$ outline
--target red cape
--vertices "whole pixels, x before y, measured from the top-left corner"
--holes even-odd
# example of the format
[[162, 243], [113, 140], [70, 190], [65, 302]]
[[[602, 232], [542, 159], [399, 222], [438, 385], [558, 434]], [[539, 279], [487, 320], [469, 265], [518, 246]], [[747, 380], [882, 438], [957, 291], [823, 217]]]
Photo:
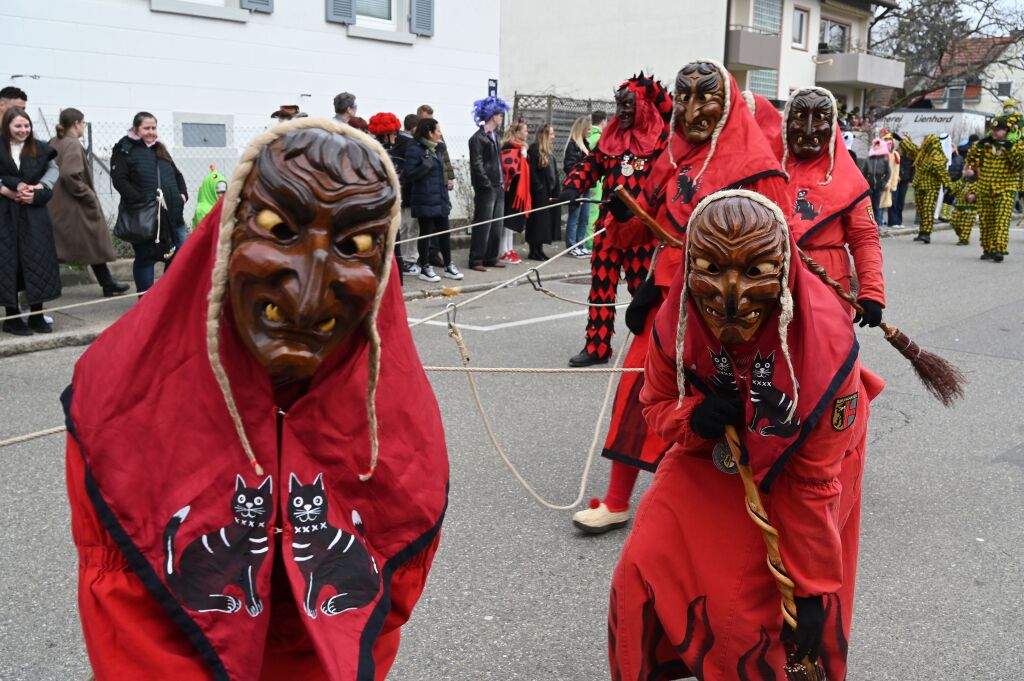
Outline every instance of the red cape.
[[[814, 237], [848, 211], [853, 209], [863, 198], [870, 195], [870, 190], [864, 177], [850, 155], [836, 124], [831, 153], [828, 149], [809, 161], [801, 161], [788, 156], [785, 169], [790, 178], [790, 186], [795, 202], [783, 208], [798, 243], [803, 247], [812, 246]], [[829, 166], [831, 162], [830, 153], [835, 160], [830, 175]]]
[[[269, 619], [267, 608], [253, 615], [245, 602], [236, 612], [199, 611], [185, 594], [190, 580], [206, 577], [186, 574], [187, 551], [203, 551], [203, 542], [212, 536], [211, 556], [225, 556], [216, 539], [267, 548], [253, 575], [255, 593], [268, 605], [274, 556], [280, 550], [299, 613], [329, 679], [373, 679], [372, 647], [392, 606], [389, 593], [393, 573], [436, 539], [446, 507], [448, 474], [446, 447], [438, 409], [409, 333], [398, 276], [391, 277], [376, 322], [383, 342], [377, 406], [380, 429], [380, 459], [375, 475], [365, 483], [357, 477], [368, 465], [369, 443], [366, 410], [368, 344], [359, 330], [330, 356], [280, 422], [267, 372], [240, 343], [227, 306], [221, 325], [221, 355], [248, 437], [267, 475], [257, 477], [248, 463], [213, 374], [207, 353], [205, 321], [221, 211], [219, 203], [198, 227], [169, 270], [138, 304], [97, 339], [76, 365], [73, 381], [63, 398], [69, 430], [77, 442], [86, 466], [86, 489], [97, 514], [148, 591], [183, 630], [216, 679], [258, 679]], [[346, 551], [335, 559], [360, 587], [348, 611], [332, 616], [315, 608], [316, 619], [303, 612], [308, 590], [298, 562], [309, 543], [288, 516], [290, 476], [299, 484], [312, 485], [321, 474], [327, 513], [317, 518]], [[245, 530], [238, 529], [236, 491], [242, 485], [265, 493], [267, 511]], [[312, 602], [321, 608], [346, 585], [344, 581], [317, 588]], [[239, 599], [244, 590], [224, 579], [227, 593]], [[173, 558], [169, 559], [166, 534], [170, 533]]]
[[782, 118], [781, 113], [777, 111], [772, 103], [764, 96], [755, 94], [753, 97], [755, 104], [754, 118], [769, 144], [776, 158], [782, 158]]
[[[743, 386], [738, 395], [745, 401], [745, 427], [738, 429], [745, 456], [759, 485], [767, 492], [787, 461], [819, 421], [858, 360], [859, 346], [847, 313], [832, 290], [826, 287], [798, 258], [795, 240], [790, 234], [789, 247], [793, 257], [789, 267], [788, 288], [792, 296], [792, 318], [786, 334], [793, 372], [799, 390], [795, 391], [789, 365], [784, 356], [779, 336], [780, 307], [747, 344], [726, 349], [709, 330], [692, 298], [687, 293], [687, 316], [682, 359], [686, 383], [703, 394], [724, 394]], [[674, 357], [687, 259], [683, 258], [684, 264], [656, 318], [654, 331], [657, 344], [668, 357]], [[760, 356], [767, 375], [735, 375], [736, 356]], [[751, 385], [762, 384], [761, 395], [773, 395], [775, 404], [787, 405], [796, 397], [795, 411], [787, 423], [784, 409], [765, 408], [766, 401], [750, 394]], [[716, 359], [719, 366], [726, 363], [727, 373], [716, 371]]]

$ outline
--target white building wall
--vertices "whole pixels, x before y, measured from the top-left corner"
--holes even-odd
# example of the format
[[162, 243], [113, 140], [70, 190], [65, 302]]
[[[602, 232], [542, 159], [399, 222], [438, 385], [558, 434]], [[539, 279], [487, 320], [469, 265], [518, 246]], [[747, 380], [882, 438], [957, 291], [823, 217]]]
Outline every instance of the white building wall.
[[516, 92], [535, 94], [549, 93], [572, 97], [609, 99], [617, 85], [641, 69], [654, 75], [671, 88], [678, 70], [693, 59], [707, 57], [721, 61], [724, 57], [727, 1], [721, 0], [644, 0], [640, 2], [624, 2], [620, 0], [501, 0], [501, 71], [500, 92], [508, 98]]
[[[276, 0], [273, 14], [251, 13], [245, 23], [151, 11], [151, 0], [0, 0], [0, 25], [4, 26], [0, 82], [19, 86], [28, 92], [30, 113], [35, 117], [41, 109], [52, 123], [61, 107], [73, 106], [84, 111], [91, 121], [120, 121], [126, 128], [137, 110], [153, 111], [163, 125], [190, 113], [224, 115], [238, 128], [258, 128], [270, 124], [269, 114], [283, 104], [298, 104], [311, 115], [333, 116], [333, 96], [346, 90], [357, 94], [360, 115], [367, 119], [379, 110], [391, 111], [401, 118], [422, 103], [431, 103], [447, 137], [464, 140], [476, 130], [469, 111], [474, 100], [487, 95], [487, 79], [499, 77], [499, 0], [445, 0], [436, 3], [435, 35], [415, 38], [412, 45], [349, 37], [346, 26], [325, 22], [325, 0]], [[200, 5], [237, 6], [237, 0], [204, 0]], [[39, 79], [10, 79], [10, 74], [31, 74]], [[466, 153], [453, 145], [453, 155]]]
[[[780, 60], [778, 98], [787, 100], [791, 91], [796, 89], [815, 85], [817, 46], [819, 38], [820, 4], [817, 0], [784, 0], [781, 31], [782, 49]], [[806, 45], [806, 49], [799, 49], [792, 47], [793, 35], [793, 20], [794, 12], [797, 7], [807, 10], [809, 14]]]

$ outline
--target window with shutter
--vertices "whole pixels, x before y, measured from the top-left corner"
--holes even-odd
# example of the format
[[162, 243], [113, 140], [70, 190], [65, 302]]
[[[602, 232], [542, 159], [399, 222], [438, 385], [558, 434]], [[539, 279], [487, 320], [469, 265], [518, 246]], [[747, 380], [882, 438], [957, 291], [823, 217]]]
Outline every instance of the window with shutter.
[[240, 0], [240, 8], [243, 9], [255, 12], [268, 13], [268, 14], [273, 12], [273, 0]]
[[351, 25], [356, 24], [356, 11], [355, 0], [326, 0], [326, 21], [336, 23]]
[[410, 32], [416, 35], [423, 36], [432, 36], [434, 33], [434, 22], [435, 4], [434, 0], [411, 0], [410, 23]]

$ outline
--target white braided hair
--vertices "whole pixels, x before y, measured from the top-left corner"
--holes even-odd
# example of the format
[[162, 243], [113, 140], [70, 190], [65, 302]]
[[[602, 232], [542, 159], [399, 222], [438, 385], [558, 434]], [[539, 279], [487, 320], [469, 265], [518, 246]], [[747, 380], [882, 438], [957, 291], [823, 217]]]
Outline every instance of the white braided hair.
[[839, 133], [837, 100], [831, 91], [820, 87], [804, 87], [792, 93], [784, 108], [782, 126], [783, 157], [781, 163], [785, 172], [790, 152], [788, 141], [788, 122], [792, 104], [797, 97], [804, 94], [817, 93], [829, 99], [832, 107], [832, 121], [831, 134], [828, 144], [828, 150], [830, 161], [825, 180], [818, 184], [822, 186], [827, 185], [832, 181], [832, 172], [834, 168], [835, 160], [836, 139]]
[[[708, 166], [717, 147], [717, 142], [721, 132], [728, 120], [732, 105], [731, 98], [731, 78], [724, 65], [714, 59], [702, 58], [688, 63], [684, 68], [693, 64], [707, 63], [717, 68], [722, 85], [724, 94], [724, 104], [722, 114], [711, 136], [710, 143], [710, 148], [703, 165], [698, 173], [693, 177], [694, 183], [701, 177]], [[674, 158], [673, 147], [672, 143], [675, 135], [675, 107], [673, 101], [673, 112], [670, 124], [670, 137], [667, 145], [670, 163], [675, 170], [678, 166]], [[674, 98], [679, 94], [675, 93]]]
[[[772, 214], [784, 234], [783, 261], [781, 276], [783, 285], [779, 303], [781, 309], [778, 329], [781, 348], [794, 388], [793, 403], [786, 420], [788, 423], [795, 413], [799, 397], [799, 388], [788, 347], [788, 327], [793, 317], [793, 300], [789, 282], [791, 255], [789, 229], [781, 209], [772, 201], [758, 193], [742, 189], [733, 189], [716, 192], [707, 196], [695, 207], [688, 223], [687, 232], [691, 234], [690, 229], [694, 222], [709, 205], [717, 201], [733, 197], [745, 198], [768, 209]], [[685, 385], [685, 365], [683, 359], [684, 342], [687, 318], [687, 308], [689, 256], [688, 252], [690, 239], [687, 239], [687, 252], [683, 260], [683, 284], [679, 302], [679, 319], [676, 332], [675, 346], [676, 364], [676, 379], [679, 396], [676, 407], [681, 408]]]
[[224, 300], [227, 291], [232, 235], [236, 225], [235, 215], [240, 201], [242, 189], [263, 149], [286, 134], [300, 130], [317, 129], [354, 138], [372, 149], [382, 161], [396, 198], [390, 212], [391, 221], [386, 237], [382, 258], [381, 270], [378, 274], [379, 284], [371, 308], [364, 321], [364, 330], [370, 345], [368, 361], [369, 375], [367, 402], [370, 444], [370, 463], [367, 472], [359, 476], [364, 482], [371, 478], [377, 465], [379, 445], [375, 398], [380, 369], [380, 337], [376, 322], [382, 298], [386, 290], [391, 270], [391, 255], [400, 222], [399, 184], [396, 172], [386, 151], [374, 138], [348, 125], [327, 118], [302, 118], [285, 122], [259, 134], [243, 152], [229, 182], [222, 209], [219, 233], [206, 319], [208, 357], [245, 454], [258, 475], [263, 475], [263, 470], [254, 453], [235, 402], [228, 377], [220, 357], [220, 328]]

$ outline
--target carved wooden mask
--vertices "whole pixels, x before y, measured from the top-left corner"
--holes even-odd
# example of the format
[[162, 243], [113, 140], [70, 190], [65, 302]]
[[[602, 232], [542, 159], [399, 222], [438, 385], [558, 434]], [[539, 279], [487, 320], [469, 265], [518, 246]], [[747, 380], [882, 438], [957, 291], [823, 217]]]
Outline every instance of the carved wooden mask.
[[636, 94], [628, 89], [624, 88], [616, 92], [615, 96], [616, 110], [615, 114], [619, 121], [619, 129], [624, 131], [632, 128], [635, 122], [636, 108]]
[[372, 148], [356, 138], [318, 129], [293, 130], [263, 149], [243, 187], [237, 211], [229, 269], [229, 292], [236, 328], [246, 347], [267, 369], [275, 383], [308, 380], [324, 360], [361, 324], [370, 310], [390, 254], [384, 252], [395, 194], [382, 160]]
[[792, 156], [800, 160], [811, 160], [825, 151], [831, 138], [833, 125], [833, 107], [830, 98], [819, 92], [812, 91], [799, 94], [793, 99], [786, 124], [789, 149]]
[[690, 293], [708, 327], [725, 344], [745, 342], [750, 339], [774, 310], [782, 292], [782, 276], [786, 233], [768, 208], [746, 197], [733, 196], [714, 201], [692, 219], [688, 227], [688, 285]]
[[723, 115], [725, 104], [725, 88], [729, 85], [723, 82], [720, 72], [713, 64], [702, 62], [689, 64], [678, 72], [675, 83], [674, 119], [676, 132], [684, 136], [692, 144], [701, 144], [709, 140]]

